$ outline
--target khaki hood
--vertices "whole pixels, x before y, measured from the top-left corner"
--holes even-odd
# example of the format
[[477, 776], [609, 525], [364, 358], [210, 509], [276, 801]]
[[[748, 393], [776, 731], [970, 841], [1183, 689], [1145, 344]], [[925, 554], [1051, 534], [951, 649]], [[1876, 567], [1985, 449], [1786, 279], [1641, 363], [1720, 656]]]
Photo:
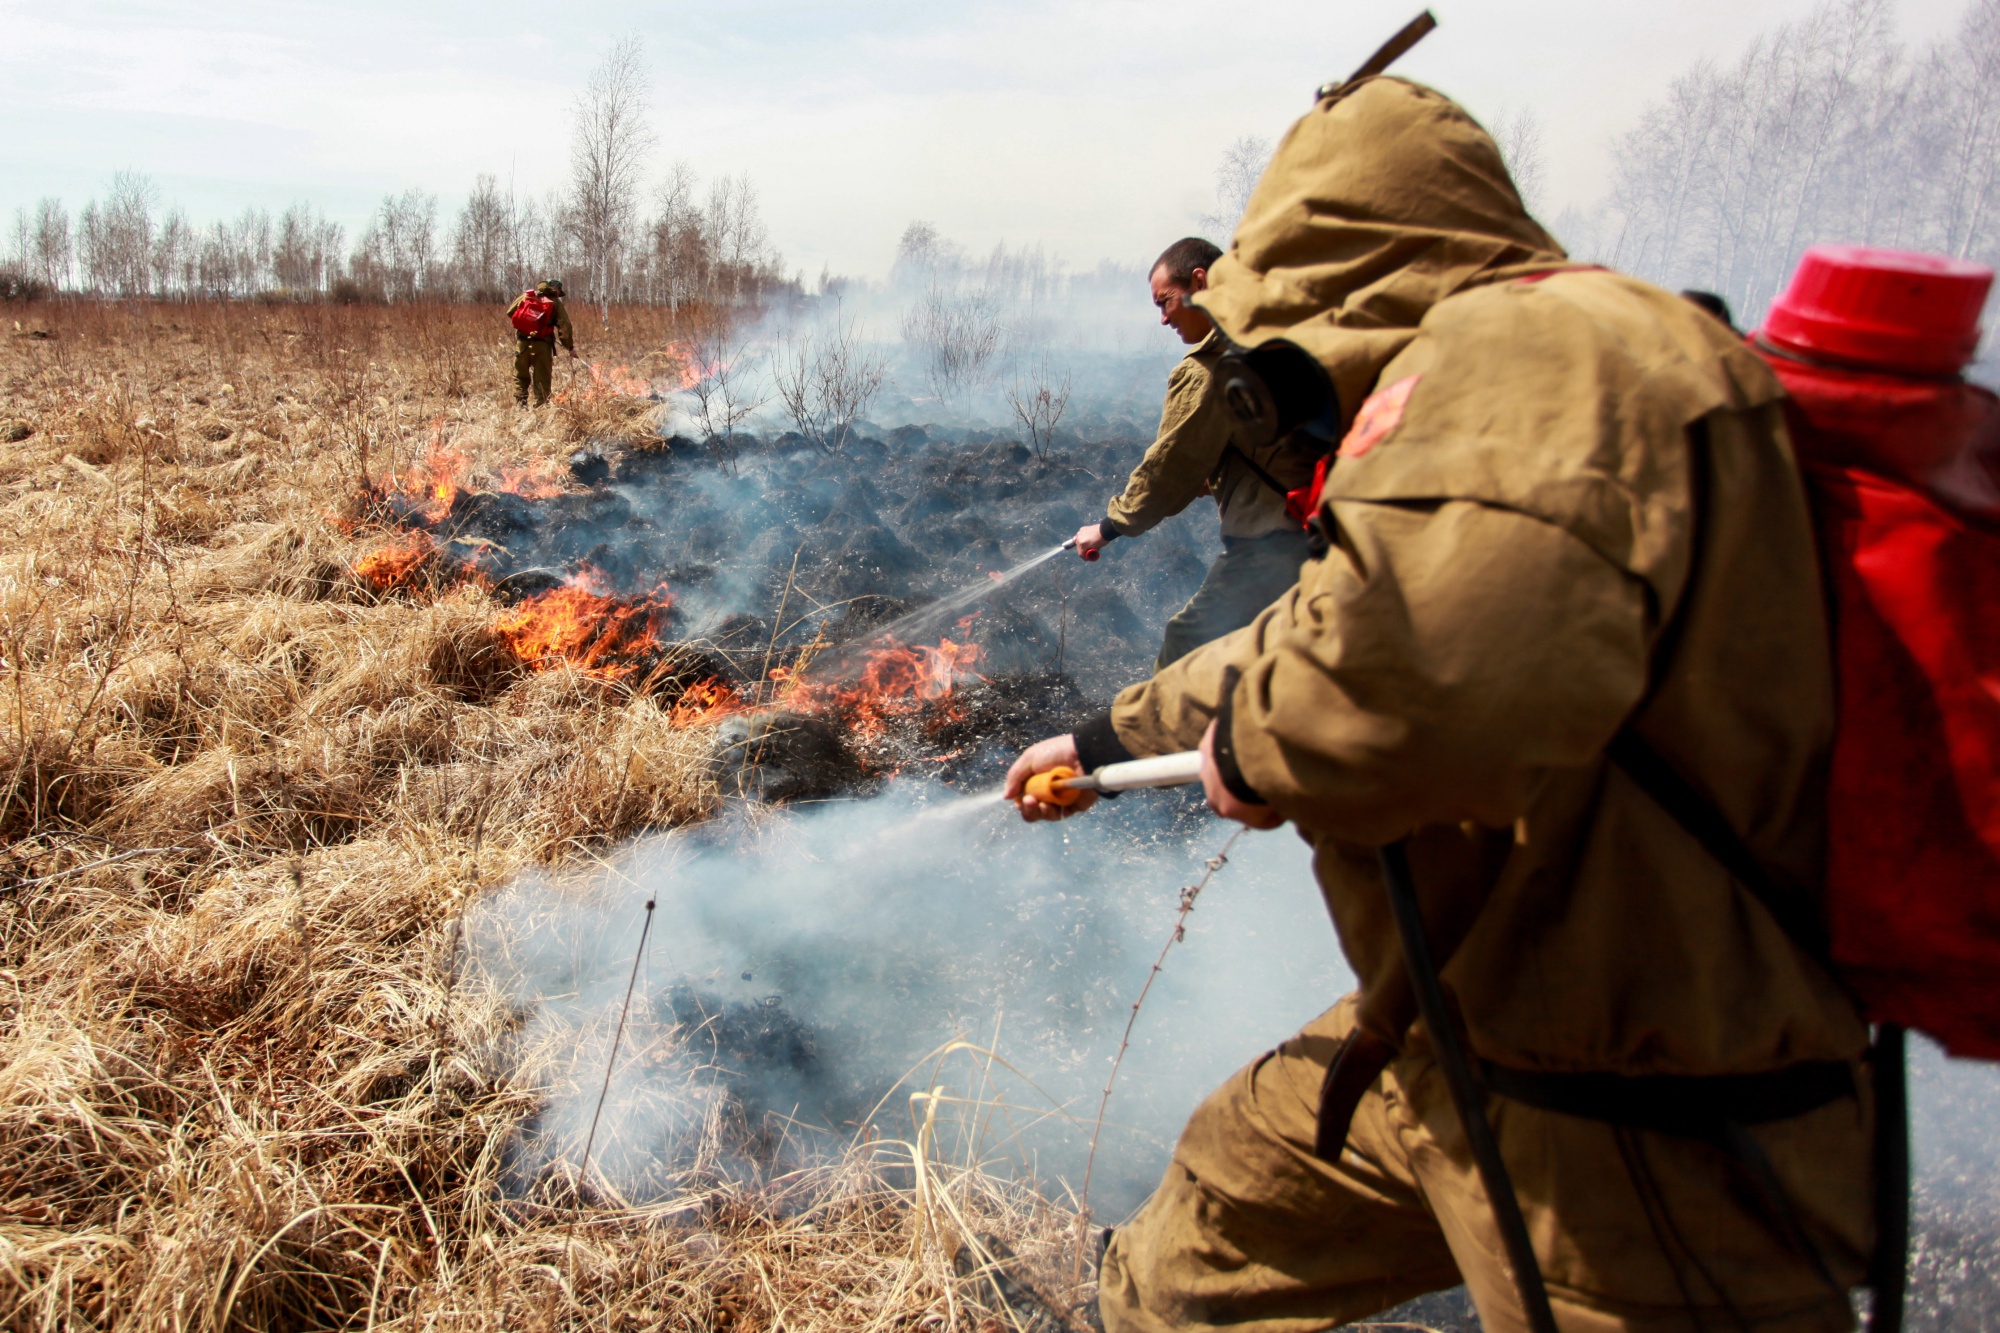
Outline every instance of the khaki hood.
[[1228, 252], [1210, 268], [1208, 289], [1194, 299], [1232, 341], [1249, 348], [1281, 336], [1297, 343], [1326, 367], [1339, 393], [1343, 417], [1350, 420], [1385, 365], [1410, 342], [1428, 309], [1462, 288], [1570, 265], [1558, 243], [1528, 215], [1491, 136], [1449, 97], [1405, 80], [1378, 76], [1355, 81], [1322, 100], [1290, 129], [1250, 197]]

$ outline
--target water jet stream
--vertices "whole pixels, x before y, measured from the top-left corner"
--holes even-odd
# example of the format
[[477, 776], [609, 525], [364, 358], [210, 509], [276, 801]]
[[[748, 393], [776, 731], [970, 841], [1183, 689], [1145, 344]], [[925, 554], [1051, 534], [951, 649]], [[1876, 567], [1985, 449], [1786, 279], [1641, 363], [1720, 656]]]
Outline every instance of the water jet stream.
[[825, 671], [852, 666], [856, 656], [867, 649], [891, 641], [909, 643], [916, 634], [928, 632], [934, 623], [949, 620], [989, 595], [1005, 587], [1070, 548], [1071, 543], [1065, 543], [1034, 556], [999, 574], [992, 574], [937, 601], [919, 608], [843, 647], [812, 665], [805, 674], [816, 677]]

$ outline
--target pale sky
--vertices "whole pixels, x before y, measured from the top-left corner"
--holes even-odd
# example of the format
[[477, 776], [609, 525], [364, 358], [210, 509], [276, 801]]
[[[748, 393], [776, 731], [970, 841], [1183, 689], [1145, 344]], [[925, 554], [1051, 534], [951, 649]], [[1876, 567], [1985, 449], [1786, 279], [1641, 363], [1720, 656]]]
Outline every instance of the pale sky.
[[[1245, 134], [1276, 140], [1323, 81], [1345, 74], [1416, 11], [1421, 0], [1269, 0], [1249, 6], [1151, 0], [804, 3], [797, 0], [686, 0], [661, 4], [437, 0], [201, 4], [160, 0], [0, 0], [0, 86], [7, 88], [8, 132], [0, 141], [0, 217], [47, 194], [75, 210], [122, 168], [143, 171], [198, 221], [304, 198], [356, 232], [383, 193], [417, 186], [437, 193], [448, 217], [482, 170], [536, 196], [565, 179], [571, 100], [617, 35], [640, 33], [651, 77], [656, 176], [683, 157], [703, 176], [748, 171], [759, 190], [773, 239], [791, 268], [879, 277], [905, 224], [920, 217], [971, 249], [1039, 243], [1074, 266], [1143, 262], [1212, 207], [1213, 170], [1226, 146]], [[1550, 171], [1544, 215], [1599, 196], [1609, 141], [1696, 59], [1733, 60], [1753, 35], [1812, 8], [1811, 0], [1434, 0], [1441, 26], [1396, 68], [1454, 95], [1483, 119], [1530, 107], [1544, 125]], [[1902, 0], [1904, 39], [1924, 41], [1953, 26], [1965, 0]]]

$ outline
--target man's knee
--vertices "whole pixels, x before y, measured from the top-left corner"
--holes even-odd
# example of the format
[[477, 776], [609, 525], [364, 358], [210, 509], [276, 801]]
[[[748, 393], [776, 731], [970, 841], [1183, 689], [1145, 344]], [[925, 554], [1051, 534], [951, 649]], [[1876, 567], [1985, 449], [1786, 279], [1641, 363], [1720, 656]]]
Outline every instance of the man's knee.
[[[1319, 1086], [1339, 1037], [1352, 1022], [1352, 1004], [1344, 1003], [1238, 1073], [1196, 1108], [1159, 1188], [1133, 1221], [1117, 1231], [1100, 1272], [1100, 1304], [1108, 1333], [1353, 1320], [1458, 1281], [1449, 1248], [1414, 1185], [1394, 1134], [1363, 1131], [1365, 1154], [1330, 1163], [1312, 1156]], [[1383, 1119], [1377, 1106], [1357, 1119], [1368, 1127]]]

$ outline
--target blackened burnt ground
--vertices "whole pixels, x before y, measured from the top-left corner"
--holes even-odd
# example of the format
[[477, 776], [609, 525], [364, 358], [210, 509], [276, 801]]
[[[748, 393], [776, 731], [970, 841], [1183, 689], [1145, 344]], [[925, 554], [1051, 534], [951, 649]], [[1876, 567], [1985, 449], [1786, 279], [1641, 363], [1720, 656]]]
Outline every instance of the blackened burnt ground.
[[[387, 516], [435, 537], [440, 570], [480, 576], [503, 600], [520, 601], [582, 578], [595, 590], [640, 599], [664, 587], [672, 599], [661, 632], [678, 646], [655, 687], [664, 705], [708, 672], [741, 689], [816, 656], [824, 673], [839, 648], [1056, 545], [1103, 511], [1148, 443], [1136, 425], [1113, 421], [1088, 439], [1065, 435], [1046, 459], [998, 435], [914, 426], [859, 437], [838, 453], [823, 452], [794, 435], [704, 445], [677, 436], [643, 450], [582, 450], [572, 462], [573, 489], [549, 498], [461, 490], [441, 518], [390, 498]], [[977, 679], [883, 727], [854, 729], [808, 719], [736, 720], [722, 742], [756, 754], [765, 771], [743, 784], [744, 794], [772, 799], [825, 794], [920, 760], [949, 783], [987, 781], [1024, 744], [1066, 728], [1149, 671], [1166, 619], [1194, 592], [1217, 546], [1213, 513], [1201, 503], [1140, 538], [1114, 542], [1100, 561], [1086, 564], [1067, 552], [911, 638], [934, 647], [940, 638], [978, 645]]]

